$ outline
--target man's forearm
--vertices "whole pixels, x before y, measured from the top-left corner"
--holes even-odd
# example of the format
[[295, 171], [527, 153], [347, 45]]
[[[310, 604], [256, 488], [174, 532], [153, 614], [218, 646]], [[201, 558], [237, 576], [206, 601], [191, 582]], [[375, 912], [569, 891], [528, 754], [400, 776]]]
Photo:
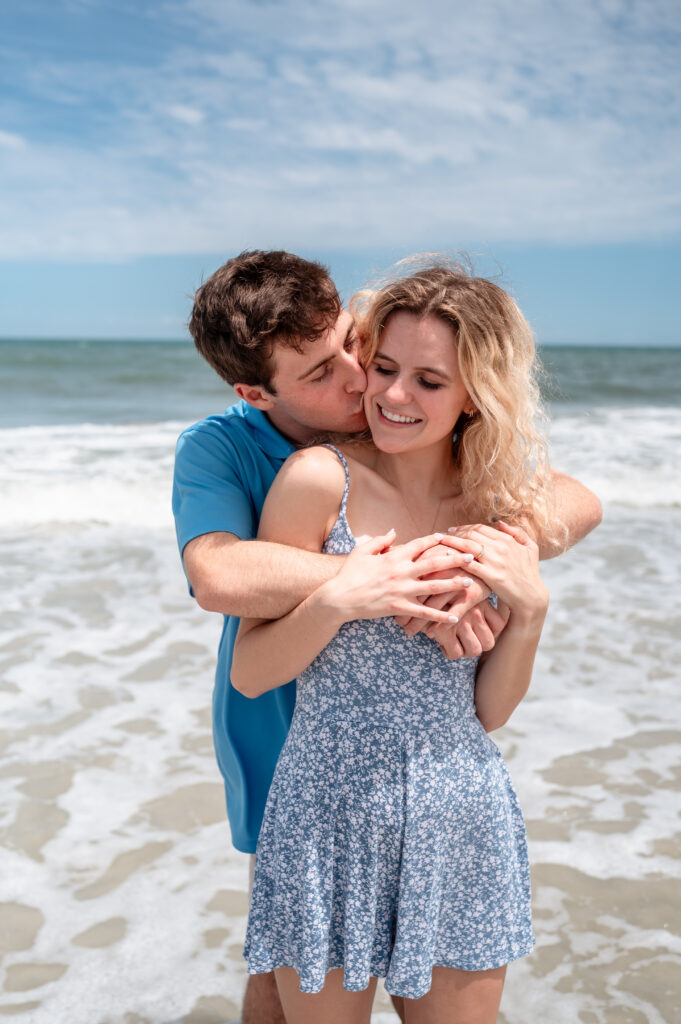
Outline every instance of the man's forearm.
[[279, 618], [291, 611], [323, 583], [335, 576], [344, 560], [344, 556], [323, 554], [265, 541], [239, 539], [227, 534], [207, 534], [194, 540], [185, 548], [184, 562], [197, 602], [206, 610], [244, 618]]
[[553, 469], [553, 480], [555, 492], [555, 513], [558, 520], [565, 524], [567, 534], [564, 545], [559, 542], [550, 542], [537, 537], [540, 559], [548, 559], [560, 554], [578, 542], [600, 524], [602, 517], [602, 508], [599, 500], [594, 493], [574, 478]]

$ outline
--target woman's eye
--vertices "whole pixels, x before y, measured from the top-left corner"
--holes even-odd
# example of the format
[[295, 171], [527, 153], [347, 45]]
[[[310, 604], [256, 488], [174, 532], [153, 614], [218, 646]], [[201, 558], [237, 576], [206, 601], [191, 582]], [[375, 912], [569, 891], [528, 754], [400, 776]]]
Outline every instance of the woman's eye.
[[439, 383], [422, 379], [419, 382], [423, 387], [430, 390], [434, 390], [439, 389], [442, 385]]
[[385, 375], [391, 375], [394, 371], [380, 364], [374, 364], [374, 370], [380, 374]]

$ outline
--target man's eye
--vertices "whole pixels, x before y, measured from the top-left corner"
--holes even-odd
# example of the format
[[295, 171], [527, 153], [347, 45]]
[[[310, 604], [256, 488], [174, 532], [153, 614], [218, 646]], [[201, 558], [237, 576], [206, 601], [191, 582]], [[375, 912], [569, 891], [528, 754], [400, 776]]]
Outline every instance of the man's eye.
[[352, 334], [346, 339], [345, 346], [346, 351], [352, 350], [357, 344], [359, 340], [357, 334]]
[[315, 382], [314, 383], [322, 381], [332, 372], [328, 364], [323, 368], [323, 370], [319, 376], [315, 378], [311, 378], [311, 382]]

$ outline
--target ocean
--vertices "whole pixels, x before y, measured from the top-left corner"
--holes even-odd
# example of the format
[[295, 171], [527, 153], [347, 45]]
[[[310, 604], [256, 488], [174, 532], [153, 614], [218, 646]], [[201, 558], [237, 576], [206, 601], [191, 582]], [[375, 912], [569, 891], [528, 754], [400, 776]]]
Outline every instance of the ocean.
[[[0, 651], [0, 1014], [30, 1024], [223, 1024], [237, 1018], [245, 979], [241, 950], [247, 910], [247, 863], [231, 846], [210, 732], [210, 698], [220, 622], [190, 600], [176, 550], [169, 502], [174, 442], [182, 427], [233, 402], [233, 394], [197, 356], [190, 343], [0, 342], [0, 559], [3, 569]], [[681, 571], [681, 349], [545, 348], [553, 464], [591, 486], [605, 505], [603, 525], [567, 555], [543, 564], [551, 605], [530, 692], [507, 726], [494, 735], [507, 760], [528, 824], [537, 950], [509, 968], [500, 1024], [676, 1024], [681, 1018], [681, 825], [679, 817], [681, 782], [681, 614], [677, 585]], [[373, 1024], [396, 1021], [384, 992], [378, 991]]]

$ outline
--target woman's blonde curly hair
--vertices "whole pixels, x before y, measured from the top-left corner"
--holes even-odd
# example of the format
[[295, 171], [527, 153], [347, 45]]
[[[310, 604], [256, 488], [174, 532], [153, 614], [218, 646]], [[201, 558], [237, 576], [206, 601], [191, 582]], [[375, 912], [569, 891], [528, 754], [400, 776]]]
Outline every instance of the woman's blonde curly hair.
[[[354, 297], [351, 304], [362, 346], [361, 362], [368, 367], [380, 345], [381, 334], [392, 315], [402, 310], [421, 318], [433, 315], [450, 325], [456, 338], [460, 372], [469, 395], [478, 410], [473, 416], [462, 415], [457, 425], [454, 453], [466, 508], [471, 520], [491, 522], [497, 519], [528, 521], [542, 537], [555, 543], [564, 541], [565, 530], [553, 512], [553, 489], [546, 442], [538, 424], [543, 416], [537, 379], [539, 370], [532, 331], [515, 302], [504, 290], [490, 280], [474, 276], [468, 267], [448, 259], [428, 257], [428, 264], [406, 276], [398, 276], [377, 288], [364, 290]], [[414, 269], [413, 259], [398, 264], [398, 273]]]

